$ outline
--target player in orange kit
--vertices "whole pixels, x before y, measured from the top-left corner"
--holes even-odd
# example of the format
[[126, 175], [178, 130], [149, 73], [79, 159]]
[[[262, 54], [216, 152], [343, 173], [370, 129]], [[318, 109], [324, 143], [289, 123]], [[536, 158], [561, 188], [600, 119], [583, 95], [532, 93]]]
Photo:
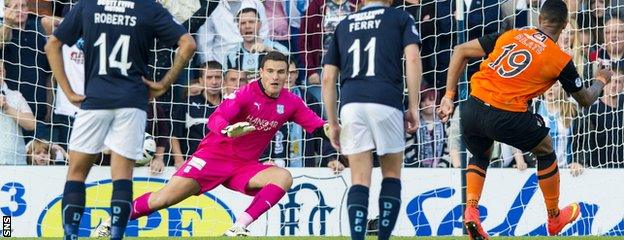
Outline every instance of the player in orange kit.
[[524, 151], [529, 151], [536, 155], [538, 160], [537, 173], [539, 185], [545, 200], [548, 217], [548, 235], [557, 235], [568, 224], [576, 220], [579, 214], [579, 206], [576, 202], [559, 210], [559, 172], [550, 137], [541, 117], [528, 111], [528, 102], [545, 92], [558, 80], [566, 91], [572, 95], [581, 106], [590, 106], [599, 96], [603, 88], [610, 80], [612, 74], [610, 70], [602, 69], [597, 72], [596, 79], [589, 88], [583, 87], [583, 82], [576, 71], [572, 58], [558, 47], [556, 40], [568, 22], [568, 8], [563, 0], [547, 0], [541, 7], [538, 28], [516, 29], [479, 38], [455, 47], [449, 68], [446, 93], [441, 102], [439, 113], [441, 120], [446, 122], [452, 115], [454, 108], [454, 99], [459, 76], [470, 58], [487, 58], [480, 64], [480, 70], [472, 76], [470, 96], [461, 112], [461, 120], [462, 136], [467, 148], [473, 155], [469, 162], [466, 172], [467, 187], [464, 220], [470, 238], [476, 240], [489, 239], [488, 234], [483, 230], [479, 219], [478, 202], [482, 192], [493, 141], [505, 143]]

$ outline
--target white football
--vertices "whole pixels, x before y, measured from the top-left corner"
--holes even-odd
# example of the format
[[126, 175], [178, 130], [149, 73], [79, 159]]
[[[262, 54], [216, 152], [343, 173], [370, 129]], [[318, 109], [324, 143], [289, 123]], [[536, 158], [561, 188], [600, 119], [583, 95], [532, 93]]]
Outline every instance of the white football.
[[143, 151], [143, 158], [136, 161], [136, 165], [138, 166], [142, 166], [148, 164], [153, 158], [155, 154], [156, 150], [156, 142], [154, 138], [151, 134], [147, 133], [146, 132], [144, 136]]

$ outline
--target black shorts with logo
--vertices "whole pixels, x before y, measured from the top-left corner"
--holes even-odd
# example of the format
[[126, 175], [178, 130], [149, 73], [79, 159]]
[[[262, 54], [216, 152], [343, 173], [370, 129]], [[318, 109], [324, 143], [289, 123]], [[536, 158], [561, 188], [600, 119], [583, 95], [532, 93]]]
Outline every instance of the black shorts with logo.
[[477, 98], [470, 96], [460, 114], [461, 120], [462, 137], [469, 151], [474, 155], [478, 157], [490, 157], [485, 155], [495, 141], [501, 142], [519, 149], [524, 152], [532, 150], [535, 147], [549, 134], [549, 128], [545, 124], [541, 116], [528, 112], [514, 112], [498, 109], [490, 106]]

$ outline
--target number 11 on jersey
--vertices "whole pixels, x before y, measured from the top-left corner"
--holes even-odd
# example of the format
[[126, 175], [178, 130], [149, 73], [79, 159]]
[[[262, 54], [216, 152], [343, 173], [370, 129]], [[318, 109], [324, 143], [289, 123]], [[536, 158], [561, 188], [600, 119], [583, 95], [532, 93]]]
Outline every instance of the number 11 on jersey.
[[[368, 52], [368, 68], [366, 72], [366, 76], [375, 76], [375, 55], [376, 37], [372, 37], [366, 46], [365, 45], [364, 51]], [[349, 54], [353, 52], [353, 62], [352, 60], [353, 65], [351, 78], [352, 78], [358, 75], [360, 70], [360, 39], [356, 39], [348, 50]]]

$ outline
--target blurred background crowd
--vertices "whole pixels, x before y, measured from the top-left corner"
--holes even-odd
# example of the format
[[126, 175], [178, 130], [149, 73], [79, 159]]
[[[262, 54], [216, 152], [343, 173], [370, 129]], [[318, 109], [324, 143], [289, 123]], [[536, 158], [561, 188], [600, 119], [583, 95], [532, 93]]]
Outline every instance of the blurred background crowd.
[[[287, 88], [300, 97], [320, 115], [324, 115], [320, 92], [321, 62], [338, 23], [363, 5], [360, 0], [212, 0], [161, 1], [197, 41], [198, 50], [190, 64], [168, 92], [150, 103], [146, 133], [156, 142], [155, 155], [148, 165], [156, 173], [166, 166], [180, 166], [195, 149], [208, 130], [206, 126], [209, 117], [223, 99], [258, 76], [259, 65], [265, 52], [276, 50], [289, 55], [290, 66]], [[53, 78], [44, 51], [46, 40], [77, 0], [4, 0], [0, 14], [0, 165], [65, 165], [68, 161], [66, 152], [74, 116], [80, 110], [68, 101]], [[533, 112], [542, 116], [550, 131], [560, 167], [568, 167], [576, 173], [587, 167], [614, 168], [624, 167], [624, 0], [567, 0], [569, 11], [569, 23], [558, 41], [559, 46], [573, 56], [578, 71], [586, 82], [591, 82], [598, 67], [610, 67], [615, 72], [612, 82], [605, 87], [602, 97], [592, 107], [580, 108], [557, 84], [531, 103]], [[405, 167], [460, 168], [467, 154], [462, 146], [458, 115], [447, 124], [442, 124], [436, 115], [436, 107], [445, 90], [446, 74], [453, 47], [461, 42], [513, 28], [530, 27], [536, 24], [540, 2], [533, 0], [458, 0], [396, 0], [392, 6], [405, 10], [414, 17], [422, 40], [423, 83], [421, 87], [421, 125], [416, 134], [406, 136]], [[334, 149], [308, 134], [298, 125], [290, 122], [278, 132], [260, 161], [289, 167], [323, 167], [329, 161], [342, 158]], [[84, 57], [80, 40], [75, 46], [63, 46], [64, 63], [72, 88], [79, 94], [84, 87]], [[497, 144], [491, 157], [493, 166], [523, 169], [536, 165], [533, 157], [503, 144]], [[157, 43], [152, 49], [148, 78], [159, 80], [171, 65], [175, 50], [161, 46]], [[478, 69], [480, 59], [476, 59], [466, 68], [467, 79]], [[99, 165], [107, 165], [107, 158], [104, 150]], [[462, 4], [464, 12], [457, 11], [457, 6]]]

